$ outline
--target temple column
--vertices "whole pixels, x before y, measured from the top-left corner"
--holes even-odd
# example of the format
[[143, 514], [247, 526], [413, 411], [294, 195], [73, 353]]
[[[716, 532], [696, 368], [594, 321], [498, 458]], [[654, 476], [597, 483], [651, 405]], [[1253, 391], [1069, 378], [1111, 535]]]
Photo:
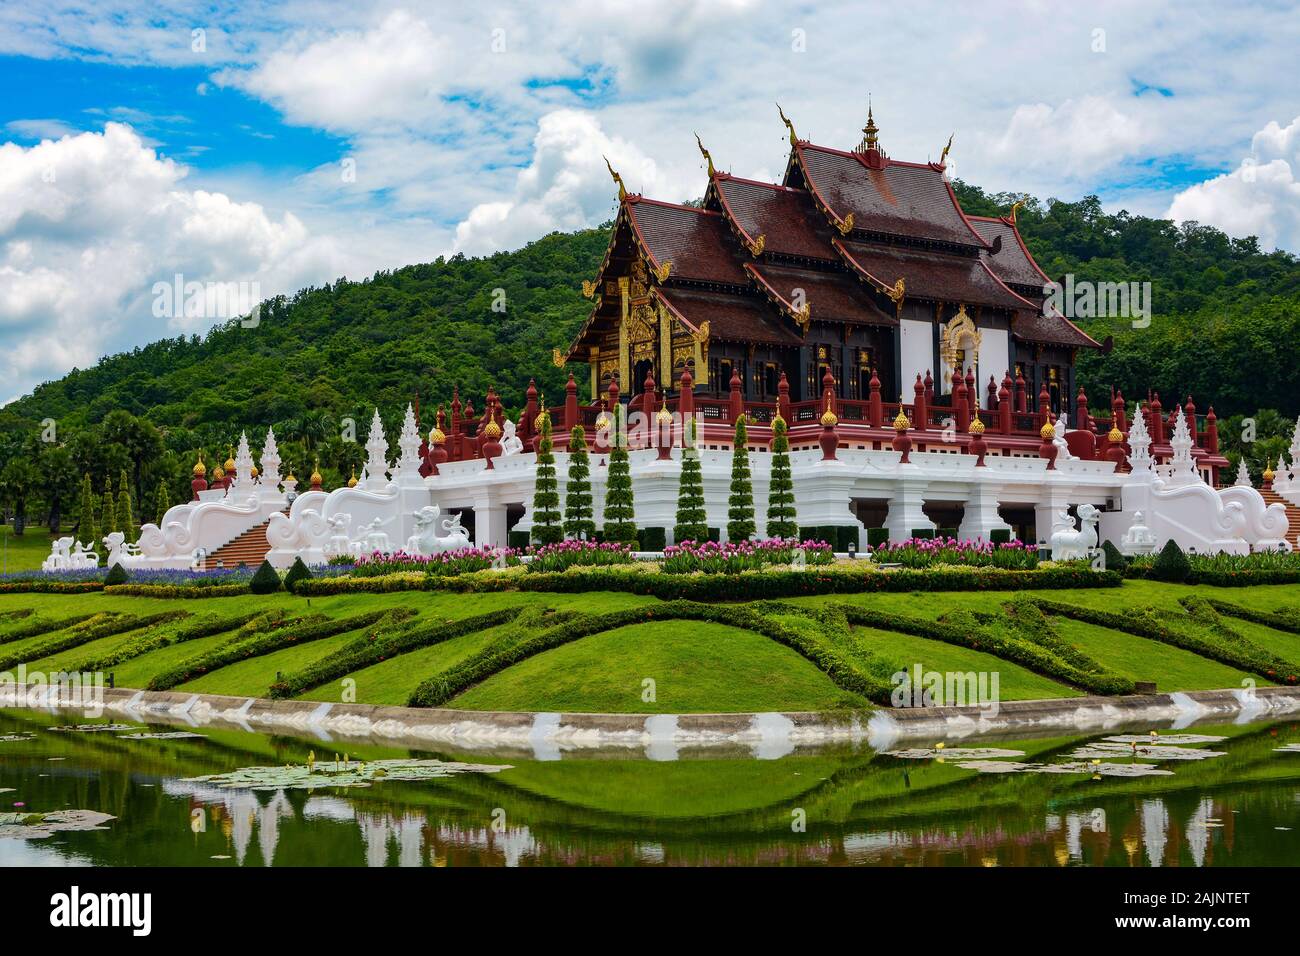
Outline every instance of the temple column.
[[958, 538], [965, 540], [981, 539], [985, 541], [991, 540], [991, 532], [1000, 529], [1010, 530], [1010, 526], [1002, 519], [998, 511], [998, 489], [994, 486], [981, 481], [970, 486], [964, 510], [963, 519], [958, 529]]
[[[895, 480], [895, 490], [890, 500], [888, 513], [884, 526], [889, 532], [890, 541], [901, 542], [911, 538], [915, 529], [935, 530], [936, 526], [924, 513], [923, 507], [928, 480], [923, 478], [907, 476], [900, 473], [900, 477]], [[904, 468], [916, 466], [901, 466]]]
[[1051, 537], [1058, 524], [1063, 528], [1076, 529], [1077, 525], [1073, 519], [1069, 519], [1068, 525], [1060, 520], [1059, 515], [1063, 512], [1067, 512], [1072, 503], [1071, 486], [1060, 487], [1040, 486], [1035, 505], [1035, 539], [1040, 548], [1046, 548], [1050, 546]]
[[621, 314], [619, 330], [619, 382], [630, 388], [631, 381], [628, 331], [630, 316], [629, 285], [629, 278], [625, 276], [618, 279], [621, 305]]
[[671, 317], [661, 303], [657, 303], [657, 310], [659, 318], [659, 373], [656, 380], [663, 383], [666, 390], [672, 383]]
[[599, 370], [600, 350], [598, 346], [591, 346], [589, 352], [590, 375], [591, 391], [591, 400], [594, 404], [599, 398]]
[[487, 501], [476, 501], [474, 507], [475, 531], [474, 535], [476, 547], [505, 547], [507, 543], [507, 514], [505, 504]]

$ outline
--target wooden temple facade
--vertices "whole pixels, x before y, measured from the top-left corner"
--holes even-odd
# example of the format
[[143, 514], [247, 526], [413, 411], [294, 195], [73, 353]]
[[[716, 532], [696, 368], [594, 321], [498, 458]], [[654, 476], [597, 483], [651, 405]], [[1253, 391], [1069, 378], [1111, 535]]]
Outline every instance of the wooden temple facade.
[[710, 178], [701, 207], [667, 203], [628, 193], [615, 171], [620, 203], [611, 244], [596, 280], [583, 285], [594, 304], [590, 317], [562, 360], [588, 364], [587, 392], [594, 402], [616, 378], [624, 399], [638, 397], [648, 377], [673, 391], [687, 368], [700, 395], [728, 394], [733, 373], [739, 377], [745, 403], [775, 403], [783, 374], [793, 402], [818, 400], [829, 373], [837, 400], [867, 402], [873, 373], [886, 400], [911, 403], [914, 382], [924, 382], [935, 408], [950, 406], [957, 376], [982, 409], [994, 408], [1003, 378], [1011, 379], [1019, 412], [1039, 412], [1039, 395], [1046, 394], [1054, 415], [1071, 404], [1077, 350], [1098, 344], [1065, 318], [1042, 308], [1046, 278], [1022, 242], [1013, 218], [982, 218], [965, 215], [945, 176], [945, 163], [904, 163], [886, 156], [870, 116], [859, 146], [848, 152], [799, 140], [785, 115], [791, 150], [782, 184], [755, 182], [717, 171], [702, 144]]

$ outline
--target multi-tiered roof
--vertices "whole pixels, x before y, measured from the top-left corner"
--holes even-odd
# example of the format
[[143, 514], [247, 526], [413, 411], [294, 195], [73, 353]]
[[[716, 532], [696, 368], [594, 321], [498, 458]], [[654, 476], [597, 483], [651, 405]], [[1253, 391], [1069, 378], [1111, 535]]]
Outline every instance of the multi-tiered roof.
[[775, 345], [799, 345], [811, 321], [851, 325], [896, 326], [905, 302], [993, 310], [1009, 317], [1012, 336], [1023, 342], [1069, 348], [1094, 347], [1098, 344], [1061, 315], [1041, 309], [1046, 277], [1025, 246], [1014, 219], [965, 215], [945, 175], [946, 148], [940, 163], [911, 163], [891, 159], [881, 148], [870, 116], [861, 144], [851, 152], [817, 145], [798, 138], [787, 119], [791, 148], [782, 184], [746, 180], [715, 169], [707, 149], [709, 180], [702, 208], [653, 200], [620, 189], [620, 207], [613, 239], [599, 278], [589, 289], [605, 293], [569, 353], [574, 357], [618, 325], [618, 308], [610, 279], [626, 274], [627, 259], [643, 257], [655, 279], [654, 296], [692, 333], [706, 327], [714, 340]]

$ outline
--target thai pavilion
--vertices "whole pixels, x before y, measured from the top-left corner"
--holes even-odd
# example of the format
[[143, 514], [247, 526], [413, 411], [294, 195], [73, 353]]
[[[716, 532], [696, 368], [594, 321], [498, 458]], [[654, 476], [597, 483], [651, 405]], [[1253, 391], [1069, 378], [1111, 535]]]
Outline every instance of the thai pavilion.
[[1074, 394], [1074, 364], [1078, 350], [1099, 345], [1060, 314], [1043, 312], [1046, 276], [1026, 249], [1012, 217], [988, 218], [965, 215], [945, 175], [946, 147], [938, 163], [910, 163], [887, 156], [870, 113], [860, 143], [849, 152], [801, 140], [782, 112], [791, 145], [785, 175], [780, 185], [743, 179], [718, 171], [701, 143], [710, 178], [700, 207], [658, 201], [627, 192], [616, 171], [620, 203], [610, 246], [596, 281], [583, 284], [595, 306], [564, 360], [589, 364], [590, 397], [603, 396], [616, 375], [624, 398], [640, 394], [648, 378], [671, 388], [689, 368], [698, 395], [724, 394], [737, 373], [746, 403], [776, 403], [782, 374], [786, 375], [791, 402], [818, 400], [831, 377], [836, 399], [867, 401], [873, 371], [885, 400], [910, 402], [918, 376], [936, 409], [951, 405], [955, 370], [980, 409], [995, 408], [1003, 377], [1010, 377], [1017, 412], [1035, 412], [1044, 393], [1056, 415]]

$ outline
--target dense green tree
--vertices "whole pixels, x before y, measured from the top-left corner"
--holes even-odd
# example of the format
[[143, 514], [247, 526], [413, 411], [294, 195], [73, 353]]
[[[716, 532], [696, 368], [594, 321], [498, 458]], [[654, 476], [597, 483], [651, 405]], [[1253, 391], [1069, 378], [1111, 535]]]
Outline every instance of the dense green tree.
[[155, 508], [156, 516], [153, 522], [160, 528], [162, 528], [165, 514], [171, 506], [166, 483], [160, 483], [157, 487], [155, 503]]
[[138, 526], [135, 517], [135, 511], [126, 472], [122, 471], [119, 478], [116, 514], [119, 530], [124, 532], [126, 542], [135, 542], [139, 536]]
[[121, 530], [116, 511], [116, 505], [112, 493], [110, 483], [106, 478], [104, 485], [99, 522], [99, 532], [101, 540], [97, 540], [94, 546], [98, 549], [102, 543], [102, 538], [108, 535]]
[[594, 540], [596, 531], [590, 481], [590, 463], [584, 429], [581, 425], [575, 425], [570, 434], [568, 470], [564, 506], [564, 532], [569, 538]]
[[3, 499], [6, 507], [12, 511], [14, 532], [17, 537], [23, 535], [26, 526], [28, 501], [39, 486], [41, 479], [39, 472], [26, 456], [11, 459], [0, 472], [0, 495]]
[[609, 455], [604, 513], [603, 538], [608, 541], [637, 546], [637, 530], [635, 519], [633, 490], [627, 446], [626, 415], [625, 407], [620, 403], [615, 410], [614, 444]]
[[87, 473], [83, 478], [79, 499], [78, 524], [75, 536], [77, 541], [91, 548], [98, 548], [97, 542], [99, 536], [95, 513], [95, 498], [90, 477]]
[[769, 537], [794, 538], [798, 532], [786, 423], [779, 415], [773, 423], [772, 457], [766, 532]]
[[689, 417], [686, 426], [689, 437], [684, 435], [675, 526], [673, 532], [674, 542], [679, 544], [685, 541], [703, 542], [709, 538], [700, 456], [696, 441], [696, 421]]
[[560, 511], [556, 466], [553, 451], [551, 422], [549, 413], [544, 411], [540, 416], [542, 420], [538, 445], [532, 517], [532, 541], [539, 545], [553, 544], [563, 539], [564, 532]]
[[102, 440], [107, 444], [122, 448], [131, 464], [135, 500], [143, 500], [142, 482], [145, 463], [158, 457], [163, 451], [163, 438], [157, 427], [146, 419], [138, 417], [123, 409], [114, 409], [104, 419], [101, 426]]
[[742, 414], [737, 419], [733, 447], [732, 470], [728, 509], [727, 538], [729, 542], [739, 542], [750, 539], [755, 533], [756, 527], [747, 438], [746, 416]]
[[41, 491], [47, 511], [47, 522], [51, 535], [57, 535], [60, 531], [66, 509], [72, 504], [77, 490], [76, 471], [70, 451], [63, 445], [51, 443], [42, 443], [38, 461], [41, 480]]

